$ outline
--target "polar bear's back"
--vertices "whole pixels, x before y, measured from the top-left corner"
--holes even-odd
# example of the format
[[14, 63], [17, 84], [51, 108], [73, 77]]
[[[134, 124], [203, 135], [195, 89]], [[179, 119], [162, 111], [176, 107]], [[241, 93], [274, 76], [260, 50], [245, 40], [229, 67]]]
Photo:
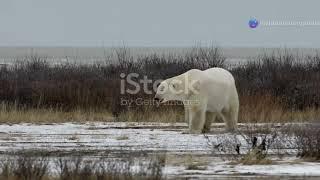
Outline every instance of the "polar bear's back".
[[211, 68], [204, 71], [202, 72], [205, 73], [207, 76], [207, 78], [211, 78], [210, 79], [221, 83], [230, 85], [234, 85], [235, 81], [232, 74], [228, 71], [222, 68], [214, 67], [216, 68]]
[[198, 80], [198, 79], [204, 83], [216, 82], [220, 84], [230, 85], [234, 85], [235, 83], [235, 81], [232, 74], [228, 71], [222, 68], [215, 67], [213, 68], [212, 68], [202, 71], [198, 69], [192, 69], [187, 72], [188, 76], [192, 76], [194, 80]]

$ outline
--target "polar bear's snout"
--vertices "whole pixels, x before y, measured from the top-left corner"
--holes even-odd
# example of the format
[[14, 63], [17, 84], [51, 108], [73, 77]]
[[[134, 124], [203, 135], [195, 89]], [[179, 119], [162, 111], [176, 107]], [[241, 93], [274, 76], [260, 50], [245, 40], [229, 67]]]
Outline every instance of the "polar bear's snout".
[[166, 86], [167, 88], [166, 83], [165, 81], [161, 83], [158, 87], [155, 95], [154, 100], [161, 103], [164, 103], [166, 98], [166, 89], [167, 91]]
[[164, 100], [165, 99], [160, 96], [161, 95], [156, 94], [154, 98], [155, 101], [162, 103]]

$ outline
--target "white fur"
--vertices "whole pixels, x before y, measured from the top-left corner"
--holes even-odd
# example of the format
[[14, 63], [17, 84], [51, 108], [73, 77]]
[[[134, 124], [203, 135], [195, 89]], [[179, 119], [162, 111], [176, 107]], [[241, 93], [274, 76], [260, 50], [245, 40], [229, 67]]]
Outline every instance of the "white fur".
[[226, 125], [226, 129], [229, 131], [233, 131], [237, 129], [238, 114], [239, 108], [239, 100], [234, 78], [230, 72], [221, 68], [211, 68], [203, 71], [195, 69], [190, 70], [180, 75], [168, 79], [164, 81], [159, 85], [155, 98], [159, 99], [162, 103], [171, 100], [183, 101], [185, 109], [185, 119], [189, 126], [190, 133], [204, 133], [210, 131], [211, 122], [213, 122], [217, 116], [221, 117], [224, 121]]

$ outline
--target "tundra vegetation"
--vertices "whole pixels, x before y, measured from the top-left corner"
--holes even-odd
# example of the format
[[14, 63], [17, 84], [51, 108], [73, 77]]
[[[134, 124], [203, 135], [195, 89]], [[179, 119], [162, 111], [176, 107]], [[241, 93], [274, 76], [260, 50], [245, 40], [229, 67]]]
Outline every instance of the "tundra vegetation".
[[36, 155], [25, 153], [20, 155], [15, 159], [5, 159], [0, 162], [0, 179], [17, 180], [23, 179], [26, 180], [71, 180], [120, 180], [132, 180], [147, 179], [158, 180], [163, 179], [162, 169], [164, 165], [164, 155], [158, 155], [143, 161], [141, 160], [137, 160], [137, 157], [129, 156], [125, 159], [92, 159], [84, 158], [80, 156], [58, 157], [52, 157], [42, 153]]
[[[154, 81], [178, 75], [194, 68], [202, 70], [213, 67], [222, 67], [228, 69], [235, 78], [240, 101], [239, 122], [256, 124], [258, 126], [239, 132], [249, 143], [244, 157], [242, 148], [236, 139], [221, 138], [221, 144], [212, 144], [208, 138], [208, 145], [212, 146], [212, 152], [233, 153], [236, 161], [245, 164], [268, 164], [273, 162], [266, 159], [270, 146], [279, 146], [280, 152], [282, 143], [288, 135], [294, 135], [295, 139], [290, 139], [297, 147], [299, 157], [319, 160], [320, 155], [319, 130], [314, 124], [319, 123], [320, 104], [320, 55], [306, 55], [302, 56], [289, 53], [285, 50], [272, 54], [263, 54], [250, 61], [242, 62], [235, 66], [228, 64], [218, 48], [214, 47], [196, 47], [182, 54], [159, 54], [132, 56], [129, 48], [118, 48], [110, 56], [106, 56], [104, 62], [89, 64], [66, 63], [54, 64], [48, 61], [46, 57], [41, 57], [36, 55], [25, 57], [8, 66], [0, 66], [0, 123], [17, 123], [24, 122], [43, 123], [66, 122], [106, 121], [143, 122], [184, 122], [184, 112], [182, 103], [167, 103], [159, 106], [151, 103], [155, 92], [148, 94], [141, 90], [134, 94], [121, 93], [121, 73], [125, 74], [136, 73], [140, 76], [134, 79], [140, 80], [145, 76]], [[17, 164], [10, 164], [10, 161], [2, 166], [2, 176], [9, 177], [31, 176], [29, 172], [37, 172], [37, 176], [46, 176], [47, 170], [46, 160], [23, 159]], [[91, 177], [110, 176], [109, 173], [84, 165], [82, 169], [63, 168], [60, 175], [61, 180], [73, 176], [80, 177], [85, 172]], [[293, 122], [301, 124], [300, 126], [285, 126], [279, 130], [272, 127], [278, 124]], [[124, 100], [137, 100], [141, 103], [123, 104]], [[61, 159], [59, 167], [69, 167]], [[268, 123], [266, 127], [260, 128], [258, 123]], [[124, 178], [136, 176], [125, 172]], [[152, 89], [153, 84], [148, 84], [148, 89]], [[159, 174], [158, 169], [155, 173], [155, 179]], [[119, 137], [119, 141], [127, 138]]]
[[[114, 120], [121, 121], [141, 121], [146, 122], [150, 121], [165, 122], [183, 122], [183, 106], [179, 103], [169, 103], [157, 107], [156, 103], [151, 103], [155, 92], [148, 94], [141, 90], [134, 94], [121, 93], [120, 86], [122, 78], [120, 74], [138, 73], [139, 77], [135, 78], [137, 82], [145, 76], [149, 79], [154, 81], [167, 78], [181, 74], [190, 69], [206, 69], [212, 67], [222, 67], [228, 69], [235, 77], [240, 100], [240, 107], [239, 122], [306, 122], [315, 121], [319, 112], [320, 95], [318, 91], [320, 87], [320, 59], [319, 55], [307, 56], [302, 56], [291, 54], [284, 50], [278, 53], [261, 55], [255, 59], [232, 66], [226, 63], [226, 59], [217, 47], [196, 47], [182, 54], [159, 54], [132, 56], [129, 48], [123, 48], [115, 49], [113, 54], [106, 56], [104, 62], [89, 64], [66, 63], [56, 64], [49, 62], [47, 58], [34, 55], [19, 59], [9, 66], [0, 66], [0, 99], [1, 103], [0, 122], [14, 123], [23, 122], [50, 122], [73, 121], [110, 121]], [[136, 101], [129, 106], [123, 101], [126, 100]], [[148, 89], [152, 90], [153, 83], [148, 83]], [[132, 88], [129, 83], [126, 88]]]

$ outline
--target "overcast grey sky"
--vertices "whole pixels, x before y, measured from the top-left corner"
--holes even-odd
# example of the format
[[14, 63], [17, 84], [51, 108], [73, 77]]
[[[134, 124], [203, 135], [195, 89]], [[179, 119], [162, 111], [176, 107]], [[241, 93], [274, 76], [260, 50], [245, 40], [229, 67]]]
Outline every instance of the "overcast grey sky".
[[320, 26], [296, 27], [265, 27], [259, 26], [255, 29], [249, 29], [248, 22], [252, 16], [260, 20], [315, 21], [320, 21], [320, 1], [314, 0], [303, 1], [299, 0], [212, 0], [0, 0], [0, 46], [104, 46], [116, 46], [124, 43], [129, 46], [191, 46], [198, 42], [205, 44], [212, 43], [222, 46], [243, 46], [278, 47], [282, 46], [293, 47], [320, 47]]

